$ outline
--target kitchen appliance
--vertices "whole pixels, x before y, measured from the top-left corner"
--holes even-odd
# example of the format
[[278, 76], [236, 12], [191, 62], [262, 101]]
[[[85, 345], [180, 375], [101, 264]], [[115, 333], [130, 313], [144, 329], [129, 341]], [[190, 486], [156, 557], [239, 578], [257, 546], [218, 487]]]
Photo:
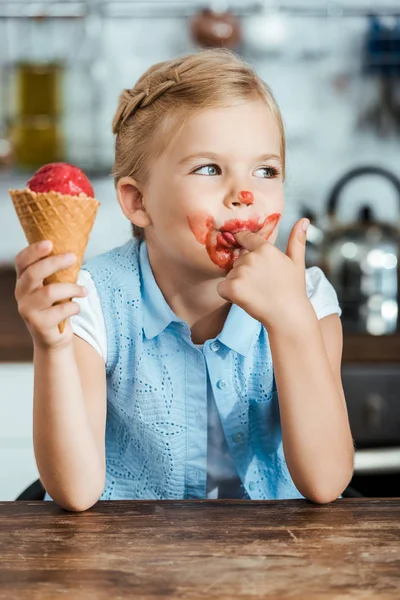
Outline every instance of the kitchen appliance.
[[[379, 198], [371, 195], [371, 180], [361, 187], [362, 178], [373, 176], [389, 182], [400, 202], [400, 179], [389, 170], [376, 166], [365, 165], [352, 169], [341, 176], [330, 191], [327, 203], [327, 222], [323, 227], [317, 224], [313, 212], [305, 210], [301, 213], [312, 220], [307, 233], [306, 263], [308, 267], [315, 265], [320, 266], [336, 290], [341, 308], [346, 361], [342, 365], [342, 380], [351, 429], [356, 449], [355, 472], [350, 486], [365, 496], [398, 496], [400, 492], [400, 416], [398, 399], [400, 386], [400, 344], [396, 341], [400, 336], [398, 321], [400, 220], [383, 222], [374, 216]], [[337, 216], [339, 207], [344, 198], [359, 205], [358, 218], [347, 224], [339, 223]], [[353, 189], [362, 189], [362, 197], [348, 194], [347, 186], [355, 181], [359, 182]]]
[[400, 365], [395, 363], [386, 364], [385, 363], [343, 364], [342, 369], [342, 380], [348, 411], [351, 429], [356, 448], [355, 471], [350, 486], [365, 496], [397, 497], [400, 495], [400, 406], [399, 402], [400, 378]]
[[376, 166], [361, 166], [346, 173], [337, 181], [330, 193], [327, 204], [328, 227], [323, 229], [319, 227], [313, 222], [308, 234], [306, 258], [307, 266], [316, 265], [320, 266], [336, 290], [342, 311], [342, 322], [344, 331], [348, 333], [366, 333], [374, 335], [394, 334], [398, 329], [400, 219], [395, 223], [377, 221], [374, 214], [373, 202], [374, 198], [366, 198], [359, 211], [357, 221], [347, 224], [341, 224], [336, 220], [337, 211], [343, 190], [353, 180], [369, 175], [376, 175], [384, 178], [392, 184], [400, 201], [400, 179], [389, 170]]

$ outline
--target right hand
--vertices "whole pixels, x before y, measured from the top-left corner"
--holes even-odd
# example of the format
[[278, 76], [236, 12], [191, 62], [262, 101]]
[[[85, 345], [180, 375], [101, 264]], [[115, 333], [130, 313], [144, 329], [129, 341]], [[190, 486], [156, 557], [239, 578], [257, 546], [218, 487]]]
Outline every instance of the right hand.
[[42, 247], [43, 242], [37, 242], [23, 249], [16, 257], [15, 264], [17, 276], [15, 291], [19, 314], [24, 320], [36, 346], [46, 349], [57, 349], [62, 348], [72, 343], [73, 335], [72, 327], [67, 319], [62, 335], [58, 329], [58, 324], [81, 311], [77, 302], [70, 301], [52, 306], [57, 301], [86, 296], [86, 291], [84, 287], [71, 283], [53, 283], [45, 286], [43, 282], [49, 276], [72, 265], [76, 262], [76, 256], [64, 254], [49, 256], [52, 250], [51, 241], [46, 249]]

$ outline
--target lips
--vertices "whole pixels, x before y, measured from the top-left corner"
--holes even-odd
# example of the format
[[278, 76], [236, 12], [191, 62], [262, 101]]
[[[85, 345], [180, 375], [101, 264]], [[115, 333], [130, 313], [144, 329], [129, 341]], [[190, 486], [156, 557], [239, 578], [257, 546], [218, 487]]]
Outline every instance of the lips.
[[233, 233], [227, 232], [221, 232], [217, 234], [217, 243], [221, 246], [229, 248], [239, 248], [240, 246], [234, 237]]
[[250, 231], [256, 234], [260, 229], [262, 225], [253, 221], [249, 222], [239, 222], [236, 220], [232, 222], [227, 222], [224, 226], [220, 228], [219, 233], [217, 233], [217, 245], [227, 248], [233, 249], [234, 248], [241, 248], [241, 245], [235, 240], [234, 234], [243, 231]]
[[264, 240], [268, 241], [273, 233], [281, 217], [281, 213], [274, 213], [269, 215], [262, 221], [258, 215], [246, 220], [234, 219], [228, 220], [218, 227], [214, 217], [205, 211], [198, 211], [187, 216], [189, 226], [197, 241], [205, 247], [211, 261], [221, 269], [228, 272], [233, 268], [235, 260], [239, 259], [241, 246], [236, 241], [234, 237], [236, 233], [244, 230], [259, 234]]
[[257, 225], [246, 223], [245, 222], [239, 225], [235, 224], [229, 225], [229, 223], [228, 223], [219, 229], [221, 233], [226, 233], [235, 234], [239, 232], [248, 230], [253, 232], [257, 232], [260, 228], [262, 226], [257, 224]]

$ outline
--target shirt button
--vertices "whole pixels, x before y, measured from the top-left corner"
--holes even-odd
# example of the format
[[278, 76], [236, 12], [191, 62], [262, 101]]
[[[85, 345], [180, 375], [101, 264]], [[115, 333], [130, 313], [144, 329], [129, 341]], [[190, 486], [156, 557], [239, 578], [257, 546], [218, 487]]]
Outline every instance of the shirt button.
[[223, 379], [222, 379], [217, 382], [217, 387], [222, 390], [227, 388], [227, 382]]
[[210, 349], [214, 352], [218, 351], [220, 347], [220, 345], [218, 341], [213, 341], [210, 345]]
[[237, 443], [242, 441], [243, 437], [243, 434], [239, 432], [235, 432], [232, 437], [233, 441]]
[[252, 492], [255, 488], [255, 484], [252, 480], [250, 483], [249, 481], [249, 488]]

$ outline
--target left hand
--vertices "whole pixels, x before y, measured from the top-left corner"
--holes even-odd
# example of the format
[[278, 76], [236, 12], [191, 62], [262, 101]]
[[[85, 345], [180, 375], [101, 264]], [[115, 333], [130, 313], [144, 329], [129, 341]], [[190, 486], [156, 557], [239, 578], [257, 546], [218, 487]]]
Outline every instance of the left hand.
[[234, 263], [233, 267], [224, 280], [218, 284], [217, 290], [221, 297], [238, 305], [267, 328], [283, 319], [291, 318], [295, 315], [309, 302], [306, 291], [305, 268], [305, 254], [306, 230], [309, 223], [308, 219], [300, 219], [293, 227], [288, 240], [286, 254], [257, 234], [247, 231], [234, 234], [237, 241], [245, 250]]

